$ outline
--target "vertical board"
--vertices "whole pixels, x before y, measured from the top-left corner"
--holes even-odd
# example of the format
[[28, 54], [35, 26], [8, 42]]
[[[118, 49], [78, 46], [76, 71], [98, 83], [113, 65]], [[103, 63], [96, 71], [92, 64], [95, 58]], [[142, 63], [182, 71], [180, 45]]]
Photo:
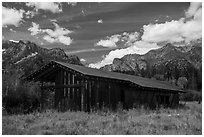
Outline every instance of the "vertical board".
[[96, 102], [95, 100], [96, 104], [96, 107], [98, 110], [99, 106], [99, 81], [96, 81]]

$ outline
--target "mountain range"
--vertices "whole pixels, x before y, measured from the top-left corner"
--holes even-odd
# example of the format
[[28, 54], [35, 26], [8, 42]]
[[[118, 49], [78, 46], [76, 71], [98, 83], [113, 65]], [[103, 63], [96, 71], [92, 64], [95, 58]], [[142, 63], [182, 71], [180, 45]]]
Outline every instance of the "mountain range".
[[131, 54], [123, 56], [125, 57], [120, 58], [116, 58], [114, 59], [112, 64], [104, 66], [105, 67], [99, 68], [101, 69], [111, 71], [125, 73], [144, 77], [153, 78], [151, 77], [161, 80], [166, 80], [166, 79], [170, 80], [174, 79], [176, 82], [180, 77], [184, 77], [188, 80], [190, 87], [195, 88], [201, 88], [202, 78], [202, 44], [200, 39], [199, 41], [190, 43], [186, 46], [180, 46], [178, 47], [170, 43], [169, 43], [162, 47], [158, 49], [149, 51], [149, 52], [143, 55], [135, 54]]
[[[171, 80], [173, 79], [177, 81], [181, 77], [185, 77], [188, 81], [188, 85], [192, 88], [201, 89], [202, 85], [202, 43], [200, 39], [199, 41], [193, 42], [185, 46], [179, 46], [169, 43], [162, 47], [158, 49], [149, 51], [149, 52], [143, 55], [136, 54], [132, 54], [126, 55], [121, 58], [115, 58], [112, 64], [104, 66], [100, 69], [134, 75], [151, 78], [155, 78], [159, 80]], [[47, 49], [39, 46], [29, 41], [23, 41], [2, 41], [2, 64], [3, 72], [9, 72], [12, 70], [16, 70], [19, 75], [28, 75], [35, 71], [45, 64], [51, 60], [61, 61], [63, 62], [80, 65], [84, 65], [80, 61], [80, 59], [75, 55], [67, 56], [63, 49], [59, 48]]]
[[19, 70], [22, 75], [28, 75], [35, 71], [42, 66], [51, 60], [53, 60], [65, 62], [73, 64], [82, 65], [78, 56], [73, 55], [67, 56], [63, 49], [59, 48], [48, 49], [44, 48], [41, 47], [29, 41], [23, 41], [19, 40], [21, 41], [3, 41], [2, 44], [2, 67], [4, 71], [8, 71], [10, 69], [17, 68], [15, 69]]

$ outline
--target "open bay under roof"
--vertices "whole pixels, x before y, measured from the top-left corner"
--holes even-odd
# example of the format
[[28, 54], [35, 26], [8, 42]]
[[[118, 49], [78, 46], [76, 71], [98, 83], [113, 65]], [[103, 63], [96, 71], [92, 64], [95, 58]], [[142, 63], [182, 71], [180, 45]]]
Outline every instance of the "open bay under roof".
[[49, 63], [42, 67], [38, 70], [27, 77], [26, 76], [26, 80], [43, 81], [50, 82], [54, 82], [54, 76], [55, 78], [54, 72], [59, 71], [57, 70], [64, 69], [64, 70], [68, 69], [74, 72], [75, 73], [79, 74], [82, 76], [87, 77], [102, 78], [114, 80], [118, 80], [131, 83], [132, 84], [140, 87], [147, 88], [160, 89], [172, 91], [182, 92], [184, 91], [180, 90], [177, 86], [172, 85], [169, 83], [164, 81], [160, 81], [147, 78], [139, 77], [141, 76], [136, 76], [125, 74], [113, 72], [101, 70], [77, 65], [75, 65], [67, 63], [55, 61], [50, 61]]

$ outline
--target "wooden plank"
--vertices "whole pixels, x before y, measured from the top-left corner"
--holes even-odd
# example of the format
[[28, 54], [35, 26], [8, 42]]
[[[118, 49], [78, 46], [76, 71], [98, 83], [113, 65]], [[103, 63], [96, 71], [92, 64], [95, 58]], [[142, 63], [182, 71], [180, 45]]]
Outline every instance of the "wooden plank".
[[49, 85], [43, 86], [41, 87], [45, 89], [46, 88], [56, 88], [54, 89], [59, 88], [60, 90], [60, 88], [64, 89], [62, 88], [80, 88], [84, 86], [85, 85], [79, 84], [78, 84], [64, 85], [60, 84], [61, 85]]
[[85, 80], [85, 85], [84, 98], [84, 104], [85, 108], [84, 106], [85, 111], [87, 111], [87, 94], [88, 96], [87, 91], [88, 91], [87, 86], [87, 80]]
[[[81, 108], [81, 89], [78, 89], [77, 87], [77, 103], [78, 109], [80, 112]], [[77, 84], [80, 84], [79, 80], [77, 80]]]
[[99, 106], [99, 81], [97, 81], [96, 84], [96, 102], [95, 100], [96, 104], [96, 107], [98, 110]]
[[[63, 103], [63, 98], [64, 92], [63, 93], [64, 89], [64, 88], [59, 88], [59, 101], [60, 105], [59, 103], [59, 109], [60, 111], [63, 110], [63, 106], [64, 108]], [[62, 69], [59, 73], [59, 84], [61, 85], [62, 84], [63, 86], [63, 73], [64, 73]]]
[[[43, 110], [44, 106], [44, 90], [41, 88], [41, 112]], [[40, 83], [41, 87], [44, 86], [43, 85], [43, 82]]]
[[[84, 111], [85, 111], [85, 104], [84, 106], [85, 103], [85, 99], [84, 101], [85, 92], [84, 94], [85, 90], [85, 86], [83, 86], [81, 89], [81, 110]], [[82, 81], [80, 82], [82, 85], [85, 85], [84, 80], [80, 80]]]
[[[55, 103], [54, 104], [56, 110], [58, 108], [59, 98], [59, 89], [55, 89]], [[60, 78], [59, 75], [59, 71], [55, 78], [55, 84], [58, 85], [60, 81], [59, 78]]]
[[[70, 73], [67, 74], [68, 79], [67, 84], [70, 85]], [[68, 96], [69, 102], [71, 98], [70, 93], [70, 88], [68, 88]]]
[[[75, 88], [73, 88], [74, 98], [74, 109], [76, 112], [77, 108], [77, 100], [78, 102], [77, 97], [77, 89]], [[77, 84], [77, 82], [74, 74], [73, 77], [74, 84]]]
[[110, 94], [111, 90], [111, 83], [108, 83], [108, 105], [110, 109], [111, 105], [111, 92]]
[[[73, 90], [70, 86], [70, 97], [72, 101], [73, 98]], [[73, 83], [72, 78], [72, 73], [70, 73], [70, 85], [74, 84]]]
[[96, 99], [95, 95], [95, 91], [96, 93], [95, 89], [96, 85], [95, 86], [95, 82], [96, 81], [92, 80], [92, 85], [91, 89], [92, 87], [91, 94], [91, 107], [94, 108], [95, 104], [95, 97]]
[[150, 92], [152, 95], [151, 101], [149, 102], [151, 107], [153, 108], [154, 107], [156, 103], [155, 104], [154, 99], [155, 93], [154, 92]]
[[87, 85], [88, 83], [87, 88], [87, 111], [90, 112], [90, 98], [91, 86], [91, 82], [89, 80], [88, 82]]

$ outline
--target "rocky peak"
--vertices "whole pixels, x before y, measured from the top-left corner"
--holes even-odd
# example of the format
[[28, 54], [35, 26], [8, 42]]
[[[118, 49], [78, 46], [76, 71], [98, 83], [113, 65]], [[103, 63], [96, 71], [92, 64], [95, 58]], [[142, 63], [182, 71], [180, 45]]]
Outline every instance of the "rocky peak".
[[187, 69], [188, 66], [191, 66], [197, 69], [202, 65], [202, 51], [201, 46], [187, 46], [177, 47], [170, 43], [169, 43], [159, 49], [149, 51], [149, 52], [143, 55], [134, 54], [128, 55], [126, 55], [120, 59], [114, 59], [113, 63], [111, 64], [101, 68], [102, 69], [112, 71], [124, 72], [125, 70], [128, 74], [130, 72], [134, 72], [133, 74], [138, 73], [135, 75], [141, 75], [142, 71], [140, 70], [147, 70], [150, 68], [155, 67], [156, 69], [160, 69], [164, 68], [164, 66], [168, 65], [175, 68], [175, 67], [181, 70]]
[[60, 61], [73, 64], [82, 65], [79, 58], [78, 57], [73, 55], [71, 56], [67, 56], [63, 49], [59, 48], [49, 49], [43, 48], [39, 46], [32, 42], [28, 41], [24, 41], [20, 40], [19, 42], [7, 41], [3, 41], [2, 46], [2, 47], [4, 50], [3, 55], [2, 53], [3, 63], [3, 67], [6, 67], [11, 66], [11, 68], [14, 67], [16, 67], [21, 70], [26, 71], [26, 74], [28, 74], [36, 70], [43, 65], [52, 60]]

